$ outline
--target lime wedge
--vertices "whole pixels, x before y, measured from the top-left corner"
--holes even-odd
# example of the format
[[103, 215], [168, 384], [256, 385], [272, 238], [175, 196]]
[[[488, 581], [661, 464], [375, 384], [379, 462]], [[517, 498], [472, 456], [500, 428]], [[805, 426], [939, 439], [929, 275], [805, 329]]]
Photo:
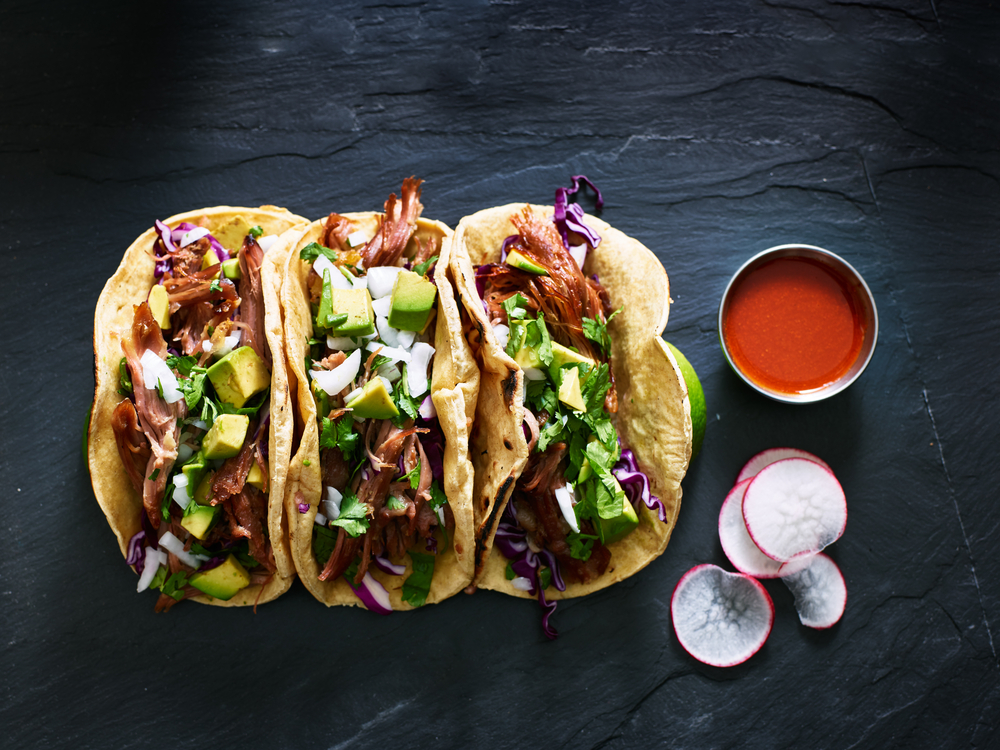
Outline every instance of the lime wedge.
[[693, 431], [692, 460], [700, 450], [703, 441], [707, 419], [707, 413], [704, 392], [696, 372], [687, 359], [674, 345], [666, 342], [671, 352], [677, 361], [686, 384], [688, 390]]

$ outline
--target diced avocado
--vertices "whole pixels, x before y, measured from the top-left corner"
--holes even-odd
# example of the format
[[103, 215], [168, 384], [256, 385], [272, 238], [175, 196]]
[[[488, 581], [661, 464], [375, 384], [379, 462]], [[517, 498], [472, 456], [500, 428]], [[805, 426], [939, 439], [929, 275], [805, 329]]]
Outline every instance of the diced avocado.
[[157, 284], [151, 288], [148, 298], [148, 302], [152, 316], [162, 330], [170, 329], [171, 325], [168, 295], [164, 286]]
[[584, 457], [582, 461], [576, 484], [581, 484], [593, 475], [593, 470], [588, 457]]
[[267, 475], [258, 462], [255, 460], [248, 473], [246, 483], [257, 488], [263, 492], [267, 490]]
[[249, 574], [231, 553], [222, 564], [208, 571], [193, 573], [189, 579], [189, 584], [208, 595], [221, 600], [229, 600], [242, 589], [248, 586], [250, 581]]
[[214, 249], [209, 249], [203, 257], [201, 268], [203, 270], [220, 263], [220, 259]]
[[532, 367], [533, 368], [542, 368], [542, 363], [535, 348], [525, 344], [526, 336], [520, 347], [517, 351], [514, 358], [516, 363], [522, 368]]
[[237, 280], [241, 279], [241, 272], [238, 258], [231, 258], [222, 262], [222, 274], [227, 278], [233, 280]]
[[506, 263], [509, 265], [524, 271], [537, 275], [549, 275], [545, 269], [529, 259], [517, 250], [512, 250], [507, 254]]
[[231, 352], [210, 367], [207, 373], [220, 399], [238, 408], [242, 407], [251, 397], [267, 389], [270, 384], [270, 374], [263, 362], [251, 346], [243, 346]]
[[181, 521], [181, 526], [198, 539], [203, 540], [207, 534], [212, 525], [218, 517], [221, 506], [209, 506], [193, 503], [188, 506], [190, 512], [186, 512]]
[[364, 387], [361, 393], [344, 406], [353, 410], [353, 416], [364, 418], [386, 419], [396, 417], [399, 413], [382, 379], [374, 376]]
[[206, 467], [204, 457], [200, 452], [195, 455], [191, 461], [182, 467], [182, 471], [188, 480], [187, 491], [188, 497], [194, 498], [195, 490], [199, 485], [202, 480]]
[[633, 531], [638, 525], [638, 519], [635, 509], [626, 497], [623, 502], [623, 512], [618, 516], [611, 519], [595, 518], [594, 521], [597, 532], [602, 544], [610, 544], [623, 538]]
[[211, 428], [205, 436], [202, 443], [202, 453], [206, 459], [226, 459], [238, 455], [245, 441], [249, 423], [249, 416], [237, 414], [221, 414], [216, 419]]
[[581, 389], [579, 377], [579, 370], [576, 368], [568, 368], [561, 371], [561, 381], [558, 392], [558, 399], [577, 411], [586, 411], [586, 405], [583, 399]]
[[195, 489], [194, 496], [194, 500], [201, 505], [209, 505], [211, 488], [215, 475], [215, 471], [208, 471], [202, 478]]
[[234, 217], [222, 226], [215, 229], [212, 233], [213, 237], [227, 250], [233, 254], [236, 254], [242, 246], [245, 238], [250, 231], [251, 226], [244, 216], [239, 215]]
[[341, 324], [329, 329], [330, 335], [336, 337], [353, 337], [366, 336], [375, 332], [375, 321], [370, 292], [366, 289], [332, 289], [332, 302], [331, 306], [333, 315], [347, 314], [347, 320]]
[[388, 321], [391, 327], [401, 330], [418, 332], [423, 330], [434, 307], [437, 289], [433, 282], [411, 271], [403, 270], [397, 276], [394, 284]]

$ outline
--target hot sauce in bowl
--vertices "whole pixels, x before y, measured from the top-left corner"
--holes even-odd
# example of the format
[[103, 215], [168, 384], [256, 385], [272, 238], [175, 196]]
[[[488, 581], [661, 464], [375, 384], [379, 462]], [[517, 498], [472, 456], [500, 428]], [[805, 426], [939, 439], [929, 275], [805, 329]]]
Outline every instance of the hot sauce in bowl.
[[779, 401], [806, 402], [823, 399], [847, 387], [863, 370], [872, 355], [877, 334], [877, 315], [871, 293], [859, 274], [845, 261], [834, 254], [813, 246], [789, 245], [769, 249], [748, 261], [731, 280], [720, 307], [719, 326], [721, 345], [733, 369], [755, 389]]

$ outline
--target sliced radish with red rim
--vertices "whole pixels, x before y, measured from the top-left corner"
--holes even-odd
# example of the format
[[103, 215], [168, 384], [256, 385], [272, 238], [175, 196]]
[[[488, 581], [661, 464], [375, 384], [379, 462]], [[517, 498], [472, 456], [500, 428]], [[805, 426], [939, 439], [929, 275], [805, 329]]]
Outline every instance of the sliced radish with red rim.
[[843, 490], [831, 471], [810, 460], [799, 458], [791, 458], [778, 461], [760, 470], [747, 487], [743, 501], [743, 514], [747, 529], [755, 545], [767, 556], [782, 562], [817, 553], [840, 537], [846, 525], [847, 512], [846, 499]]
[[727, 496], [720, 511], [719, 522], [719, 538], [724, 552], [732, 565], [742, 573], [758, 578], [779, 578], [783, 564], [763, 554], [754, 543], [747, 530], [744, 520], [742, 506], [745, 492], [751, 479], [745, 479], [734, 487]]
[[801, 570], [782, 576], [782, 580], [791, 591], [795, 599], [795, 606], [802, 624], [811, 628], [826, 629], [838, 622], [845, 610], [847, 594], [846, 584], [840, 569], [833, 560], [824, 554], [820, 553], [809, 559], [808, 565], [803, 566]]
[[744, 465], [736, 479], [737, 484], [756, 475], [762, 469], [780, 460], [791, 458], [800, 458], [812, 461], [832, 471], [827, 463], [815, 455], [800, 449], [784, 447], [766, 449], [755, 455]]
[[703, 663], [719, 667], [733, 666], [747, 660], [761, 648], [770, 633], [774, 617], [774, 608], [771, 598], [761, 584], [749, 576], [737, 573], [729, 573], [714, 565], [698, 565], [686, 573], [677, 584], [671, 599], [671, 617], [678, 640], [689, 654]]

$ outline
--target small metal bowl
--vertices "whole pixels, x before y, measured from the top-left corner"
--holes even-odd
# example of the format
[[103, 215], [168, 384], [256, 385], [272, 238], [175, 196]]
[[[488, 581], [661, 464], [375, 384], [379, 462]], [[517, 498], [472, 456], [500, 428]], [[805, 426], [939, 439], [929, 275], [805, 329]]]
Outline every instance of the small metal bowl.
[[[752, 388], [771, 399], [786, 403], [810, 403], [826, 399], [845, 389], [858, 378], [865, 369], [873, 355], [878, 336], [878, 319], [875, 301], [869, 288], [859, 273], [846, 261], [834, 253], [818, 247], [798, 244], [787, 244], [770, 248], [750, 258], [734, 275], [727, 286], [720, 304], [718, 319], [719, 337], [722, 349], [731, 368]], [[848, 370], [836, 380], [820, 388], [802, 392], [788, 392], [773, 390], [754, 381], [735, 363], [726, 341], [724, 324], [729, 307], [731, 293], [735, 286], [753, 271], [769, 261], [787, 257], [808, 259], [827, 267], [834, 275], [844, 282], [853, 294], [859, 316], [864, 326], [864, 333], [860, 350], [855, 360]]]

